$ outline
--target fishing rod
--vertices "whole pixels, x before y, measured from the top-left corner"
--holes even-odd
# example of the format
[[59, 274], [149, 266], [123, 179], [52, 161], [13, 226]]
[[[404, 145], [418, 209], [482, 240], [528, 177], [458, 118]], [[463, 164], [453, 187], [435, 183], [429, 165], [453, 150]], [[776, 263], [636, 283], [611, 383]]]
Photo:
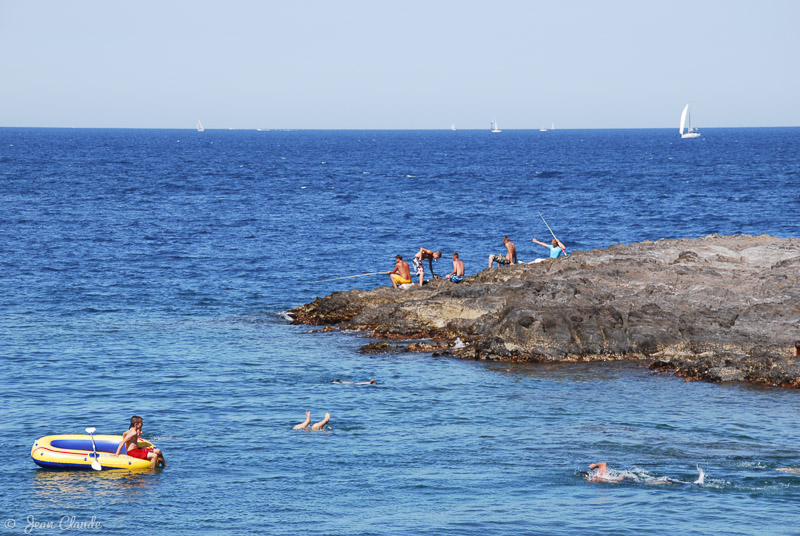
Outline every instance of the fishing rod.
[[387, 274], [390, 272], [373, 272], [371, 273], [367, 273], [347, 276], [331, 278], [327, 279], [312, 281], [310, 282], [313, 283], [322, 282], [352, 278], [372, 275]]
[[547, 227], [554, 239], [558, 240], [557, 238], [549, 226], [544, 218], [540, 212], [539, 213], [539, 214], [541, 218]]

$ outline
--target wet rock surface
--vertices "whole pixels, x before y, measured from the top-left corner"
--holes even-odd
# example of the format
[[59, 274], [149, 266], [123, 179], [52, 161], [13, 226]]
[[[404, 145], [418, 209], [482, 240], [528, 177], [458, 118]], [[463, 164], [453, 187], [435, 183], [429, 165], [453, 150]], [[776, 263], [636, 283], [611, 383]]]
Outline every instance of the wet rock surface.
[[[673, 372], [690, 380], [749, 381], [800, 388], [800, 360], [792, 359], [792, 348], [800, 333], [800, 239], [782, 239], [766, 236], [710, 236], [694, 239], [665, 239], [572, 253], [568, 258], [484, 270], [456, 285], [439, 280], [401, 290], [388, 286], [369, 291], [337, 292], [291, 311], [294, 322], [368, 331], [373, 337], [385, 340], [429, 339], [428, 344], [409, 345], [408, 351], [447, 351], [463, 358], [530, 362], [635, 359], [657, 370]], [[452, 348], [457, 338], [464, 342], [463, 348]]]

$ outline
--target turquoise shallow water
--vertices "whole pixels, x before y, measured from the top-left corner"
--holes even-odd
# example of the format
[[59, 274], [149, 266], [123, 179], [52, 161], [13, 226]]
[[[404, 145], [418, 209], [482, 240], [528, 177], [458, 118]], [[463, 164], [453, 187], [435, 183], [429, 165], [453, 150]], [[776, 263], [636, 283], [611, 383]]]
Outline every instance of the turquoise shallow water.
[[[33, 532], [58, 533], [63, 518], [101, 524], [84, 530], [102, 533], [429, 534], [797, 534], [800, 477], [774, 469], [800, 466], [797, 392], [775, 388], [686, 382], [627, 363], [520, 365], [468, 362], [426, 354], [360, 355], [361, 334], [307, 333], [308, 327], [288, 325], [280, 312], [334, 290], [383, 284], [379, 277], [313, 284], [315, 279], [391, 268], [395, 253], [411, 256], [418, 246], [460, 250], [469, 274], [479, 270], [504, 233], [513, 236], [524, 259], [537, 254], [527, 240], [547, 235], [535, 212], [541, 211], [571, 249], [588, 249], [609, 243], [720, 232], [798, 236], [798, 163], [799, 129], [710, 130], [696, 145], [677, 144], [671, 131], [557, 131], [544, 140], [537, 131], [491, 137], [482, 132], [224, 132], [40, 130], [0, 129], [0, 228], [2, 379], [0, 434], [7, 453], [0, 504], [5, 534], [23, 533], [30, 520], [55, 526], [33, 526]], [[145, 417], [145, 433], [165, 451], [170, 466], [153, 474], [55, 472], [38, 469], [28, 454], [36, 437], [97, 427], [99, 433], [121, 433], [134, 412]], [[619, 484], [585, 482], [578, 473], [600, 460], [631, 478]], [[316, 421], [328, 410], [332, 421], [324, 434], [290, 430], [309, 409]], [[333, 385], [330, 379], [358, 380], [378, 378], [379, 386]], [[698, 463], [706, 474], [704, 485], [695, 485]], [[671, 486], [649, 485], [666, 477], [679, 481]]]

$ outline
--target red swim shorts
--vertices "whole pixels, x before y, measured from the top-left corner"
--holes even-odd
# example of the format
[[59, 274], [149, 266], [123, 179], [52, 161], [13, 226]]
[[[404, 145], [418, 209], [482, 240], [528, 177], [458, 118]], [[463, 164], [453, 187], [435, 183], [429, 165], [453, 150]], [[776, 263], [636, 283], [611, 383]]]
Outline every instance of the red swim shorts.
[[139, 448], [127, 450], [127, 455], [135, 458], [142, 459], [146, 460], [149, 453], [153, 451], [153, 447], [148, 447], [143, 449], [139, 449]]

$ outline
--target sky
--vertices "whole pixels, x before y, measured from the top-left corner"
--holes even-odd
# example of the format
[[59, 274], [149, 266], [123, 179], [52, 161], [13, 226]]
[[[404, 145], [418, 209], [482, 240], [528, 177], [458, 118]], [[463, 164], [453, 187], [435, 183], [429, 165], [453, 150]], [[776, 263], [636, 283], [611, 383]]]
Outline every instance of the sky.
[[689, 101], [695, 127], [800, 126], [800, 0], [722, 1], [578, 1], [364, 0], [164, 1], [0, 0], [0, 127], [193, 128], [199, 118], [207, 128], [320, 129], [447, 129], [453, 123], [460, 129], [486, 129], [494, 119], [502, 129], [575, 128], [677, 128], [682, 108]]

